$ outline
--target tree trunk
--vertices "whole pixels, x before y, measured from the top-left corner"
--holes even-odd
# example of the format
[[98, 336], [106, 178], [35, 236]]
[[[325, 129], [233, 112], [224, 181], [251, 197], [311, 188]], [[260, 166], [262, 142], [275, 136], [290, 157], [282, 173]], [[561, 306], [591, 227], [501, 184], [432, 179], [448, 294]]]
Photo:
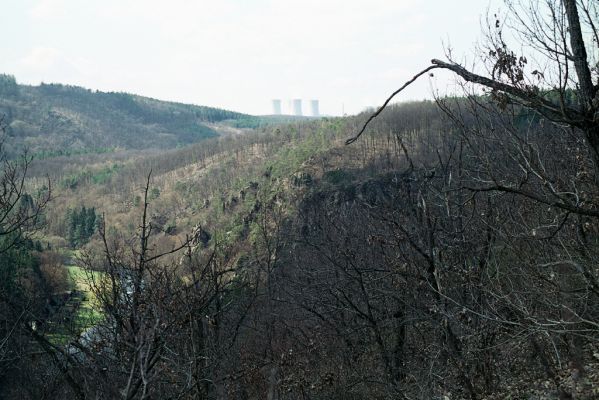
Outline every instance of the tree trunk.
[[595, 92], [592, 81], [591, 74], [588, 63], [586, 50], [581, 29], [576, 0], [563, 0], [564, 5], [568, 22], [572, 55], [579, 84], [579, 89], [578, 91], [583, 108], [582, 112], [586, 113], [590, 111], [592, 107], [592, 102]]

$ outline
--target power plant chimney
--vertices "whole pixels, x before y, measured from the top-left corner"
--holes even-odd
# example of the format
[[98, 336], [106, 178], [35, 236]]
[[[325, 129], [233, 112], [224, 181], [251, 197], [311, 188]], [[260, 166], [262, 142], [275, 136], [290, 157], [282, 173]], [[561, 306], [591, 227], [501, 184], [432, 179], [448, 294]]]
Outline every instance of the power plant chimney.
[[318, 117], [319, 115], [319, 100], [315, 99], [314, 99], [310, 101], [311, 107], [311, 115], [315, 117]]
[[279, 99], [273, 99], [272, 102], [272, 106], [273, 114], [276, 115], [281, 115], [281, 100]]

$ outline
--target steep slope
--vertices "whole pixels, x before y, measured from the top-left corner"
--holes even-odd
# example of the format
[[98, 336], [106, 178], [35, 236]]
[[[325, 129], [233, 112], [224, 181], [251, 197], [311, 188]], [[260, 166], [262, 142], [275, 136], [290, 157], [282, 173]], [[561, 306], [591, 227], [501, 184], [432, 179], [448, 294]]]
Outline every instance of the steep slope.
[[[501, 121], [503, 114], [461, 115], [464, 126], [473, 130], [461, 130], [430, 101], [392, 106], [379, 116], [360, 140], [348, 147], [343, 142], [358, 130], [367, 115], [264, 127], [249, 134], [225, 134], [188, 147], [161, 151], [134, 151], [42, 159], [33, 162], [27, 188], [32, 194], [44, 188], [48, 171], [58, 198], [47, 211], [36, 247], [67, 255], [81, 254], [83, 266], [94, 271], [108, 271], [104, 243], [98, 232], [88, 233], [89, 218], [105, 221], [109, 246], [136, 255], [146, 180], [150, 171], [147, 217], [152, 251], [168, 254], [153, 272], [170, 279], [149, 281], [143, 290], [156, 295], [135, 312], [145, 313], [147, 304], [164, 309], [160, 315], [185, 323], [155, 324], [170, 350], [196, 339], [197, 353], [178, 350], [179, 357], [166, 357], [159, 362], [167, 378], [183, 376], [195, 359], [204, 359], [198, 380], [215, 382], [213, 387], [199, 387], [198, 393], [228, 392], [235, 398], [259, 399], [276, 390], [284, 399], [509, 398], [596, 398], [597, 375], [597, 231], [596, 218], [571, 219], [570, 212], [547, 206], [545, 181], [516, 181], [540, 200], [475, 187], [484, 181], [514, 182], [522, 165], [512, 162], [523, 153], [516, 144], [529, 144], [558, 188], [576, 184], [587, 192], [594, 211], [598, 192], [577, 162], [584, 156], [557, 127], [545, 126], [527, 114], [513, 113]], [[110, 392], [121, 375], [117, 368], [122, 359], [111, 359], [110, 363], [97, 365], [113, 374], [103, 390]], [[206, 340], [188, 329], [190, 309], [200, 326], [220, 341]], [[156, 388], [163, 393], [176, 390], [180, 382], [165, 379], [169, 386]], [[123, 268], [136, 274], [135, 260], [124, 256]], [[168, 253], [191, 239], [186, 252]], [[103, 354], [110, 356], [112, 345], [105, 341]], [[210, 276], [197, 286], [194, 276]], [[510, 129], [497, 132], [500, 121]], [[173, 301], [170, 293], [186, 295]], [[466, 101], [457, 99], [461, 111]], [[240, 378], [219, 380], [220, 376]]]

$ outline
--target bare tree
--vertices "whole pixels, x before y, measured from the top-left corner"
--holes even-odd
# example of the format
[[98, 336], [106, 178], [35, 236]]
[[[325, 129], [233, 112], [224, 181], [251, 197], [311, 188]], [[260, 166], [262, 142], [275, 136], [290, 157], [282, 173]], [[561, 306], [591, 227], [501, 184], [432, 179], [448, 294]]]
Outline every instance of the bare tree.
[[[450, 70], [463, 80], [467, 95], [461, 99], [437, 99], [437, 103], [453, 124], [444, 134], [444, 145], [432, 151], [438, 162], [427, 163], [423, 146], [404, 153], [419, 187], [414, 198], [401, 201], [403, 209], [389, 208], [392, 235], [400, 248], [412, 248], [400, 251], [407, 263], [421, 272], [446, 326], [447, 345], [461, 361], [462, 381], [472, 398], [478, 398], [481, 386], [491, 390], [501, 384], [502, 369], [488, 367], [501, 360], [483, 350], [501, 341], [525, 350], [536, 358], [563, 398], [570, 396], [573, 389], [565, 386], [556, 373], [568, 363], [584, 371], [583, 344], [596, 339], [597, 303], [596, 238], [598, 210], [599, 97], [597, 23], [599, 15], [595, 2], [570, 0], [549, 1], [506, 2], [508, 10], [505, 21], [496, 15], [488, 25], [487, 39], [482, 57], [487, 73], [470, 70], [452, 60], [436, 60], [390, 96], [346, 144], [354, 143], [374, 119], [381, 114], [393, 97], [418, 78], [437, 69]], [[509, 48], [506, 30], [527, 45], [531, 55], [518, 55]], [[491, 357], [486, 365], [464, 356], [472, 351]], [[471, 93], [471, 86], [484, 90]]]
[[[484, 75], [470, 70], [451, 59], [444, 61], [433, 59], [430, 66], [421, 71], [389, 97], [385, 102], [367, 121], [357, 135], [347, 140], [348, 145], [360, 137], [371, 120], [379, 115], [394, 97], [417, 79], [435, 69], [450, 70], [465, 81], [486, 89], [503, 104], [519, 104], [538, 113], [551, 122], [568, 126], [584, 137], [595, 167], [595, 174], [599, 169], [599, 125], [596, 120], [599, 110], [599, 99], [597, 95], [599, 84], [597, 65], [599, 58], [598, 36], [599, 12], [595, 2], [586, 0], [535, 0], [530, 2], [510, 1], [505, 2], [509, 10], [507, 23], [496, 18], [489, 27], [487, 46], [488, 53], [481, 56], [490, 74]], [[533, 51], [542, 58], [537, 67], [529, 72], [527, 55], [519, 55], [510, 49], [504, 38], [504, 26], [512, 27], [511, 32]]]

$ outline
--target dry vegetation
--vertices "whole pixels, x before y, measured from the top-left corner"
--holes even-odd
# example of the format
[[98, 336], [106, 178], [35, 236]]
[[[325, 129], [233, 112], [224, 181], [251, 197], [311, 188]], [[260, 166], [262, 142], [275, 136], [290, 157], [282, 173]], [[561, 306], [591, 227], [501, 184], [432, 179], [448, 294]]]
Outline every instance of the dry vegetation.
[[[539, 47], [562, 79], [554, 86], [504, 44], [500, 23], [490, 25], [488, 65], [492, 74], [484, 79], [455, 63], [434, 61], [427, 71], [443, 67], [489, 90], [482, 94], [382, 107], [371, 120], [369, 114], [265, 126], [242, 134], [234, 130], [191, 146], [161, 152], [124, 150], [101, 154], [73, 154], [5, 164], [0, 186], [10, 188], [0, 206], [16, 228], [10, 235], [0, 229], [1, 257], [0, 304], [5, 323], [0, 329], [0, 385], [6, 398], [53, 398], [346, 399], [595, 399], [599, 385], [599, 271], [598, 100], [597, 41], [589, 47], [589, 88], [580, 63], [580, 43], [560, 40], [577, 36], [571, 12], [577, 4], [582, 25], [597, 37], [597, 8], [591, 1], [548, 1], [560, 18], [549, 19], [554, 46]], [[70, 276], [94, 278], [83, 285], [99, 311], [93, 327], [83, 324], [70, 305], [77, 304], [63, 268], [69, 257], [79, 265]], [[539, 37], [524, 27], [520, 33], [537, 42], [552, 36]], [[517, 3], [507, 2], [519, 27]]]

